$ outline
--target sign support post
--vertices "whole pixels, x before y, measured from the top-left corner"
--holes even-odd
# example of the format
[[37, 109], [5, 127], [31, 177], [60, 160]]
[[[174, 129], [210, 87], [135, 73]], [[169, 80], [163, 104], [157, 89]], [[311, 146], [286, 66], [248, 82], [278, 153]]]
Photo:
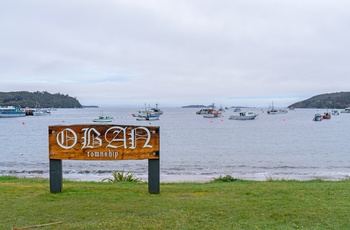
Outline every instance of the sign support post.
[[62, 192], [62, 185], [63, 181], [62, 172], [62, 160], [58, 160], [50, 159], [49, 168], [50, 166], [50, 192], [53, 193], [58, 193]]
[[149, 193], [154, 194], [159, 194], [160, 192], [160, 163], [159, 159], [149, 159], [148, 162], [148, 187]]

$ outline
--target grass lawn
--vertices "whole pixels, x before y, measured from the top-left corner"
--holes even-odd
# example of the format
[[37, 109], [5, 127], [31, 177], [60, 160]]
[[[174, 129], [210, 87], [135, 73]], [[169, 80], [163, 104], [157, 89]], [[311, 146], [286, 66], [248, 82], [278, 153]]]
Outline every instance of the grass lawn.
[[0, 180], [0, 229], [20, 229], [24, 227], [37, 226], [43, 229], [210, 229], [350, 229], [350, 181], [324, 181], [320, 180], [306, 181], [247, 181], [196, 183], [160, 183], [161, 194], [148, 194], [148, 183], [124, 182], [113, 183], [99, 182], [81, 182], [63, 181], [63, 193], [52, 194], [49, 190], [49, 179], [33, 179], [2, 176]]

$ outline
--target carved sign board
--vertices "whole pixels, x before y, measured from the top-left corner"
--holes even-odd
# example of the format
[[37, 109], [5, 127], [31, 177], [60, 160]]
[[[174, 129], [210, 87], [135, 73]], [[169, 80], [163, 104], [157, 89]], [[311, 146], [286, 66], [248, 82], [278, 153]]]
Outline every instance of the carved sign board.
[[84, 125], [58, 126], [49, 126], [49, 159], [66, 160], [132, 160], [155, 159], [159, 159], [160, 144], [159, 127], [153, 126], [138, 126], [114, 125], [93, 125], [88, 124]]

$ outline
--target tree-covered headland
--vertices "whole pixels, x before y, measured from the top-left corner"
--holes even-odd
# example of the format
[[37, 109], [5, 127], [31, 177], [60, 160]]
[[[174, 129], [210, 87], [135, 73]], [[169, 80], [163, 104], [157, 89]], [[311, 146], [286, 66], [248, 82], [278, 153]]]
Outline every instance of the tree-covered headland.
[[57, 93], [53, 94], [45, 91], [41, 92], [39, 91], [35, 92], [21, 91], [15, 92], [0, 92], [0, 106], [16, 106], [22, 108], [28, 107], [31, 108], [41, 107], [42, 108], [81, 108], [82, 106], [78, 100], [66, 94]]
[[287, 107], [302, 108], [313, 108], [334, 109], [343, 109], [347, 107], [350, 107], [350, 92], [338, 92], [334, 93], [329, 93], [317, 95], [310, 98], [293, 104]]

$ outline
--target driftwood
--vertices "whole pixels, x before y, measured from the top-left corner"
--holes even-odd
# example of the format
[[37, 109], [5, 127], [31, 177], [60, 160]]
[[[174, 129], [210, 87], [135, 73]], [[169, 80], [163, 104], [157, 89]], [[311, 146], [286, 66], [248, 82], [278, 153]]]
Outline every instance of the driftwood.
[[30, 226], [18, 227], [12, 227], [12, 230], [17, 230], [30, 229], [42, 227], [53, 225], [63, 223], [62, 221], [58, 222], [43, 224]]

